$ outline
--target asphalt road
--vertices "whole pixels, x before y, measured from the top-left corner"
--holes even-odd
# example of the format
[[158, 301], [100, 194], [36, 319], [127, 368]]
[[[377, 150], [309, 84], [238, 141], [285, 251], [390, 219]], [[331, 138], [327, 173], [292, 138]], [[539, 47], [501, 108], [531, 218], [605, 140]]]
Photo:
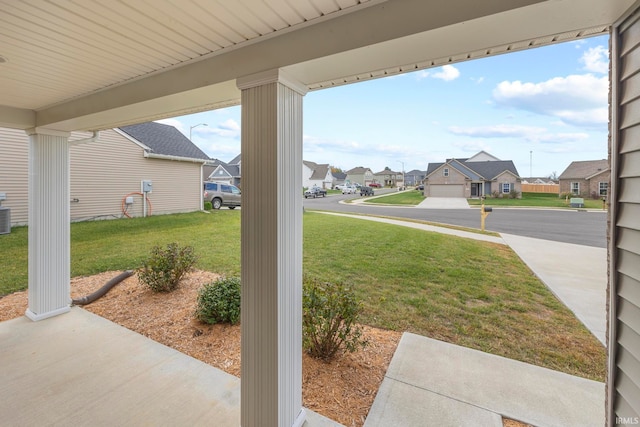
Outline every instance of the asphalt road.
[[[535, 238], [589, 246], [606, 248], [606, 233], [607, 213], [603, 211], [590, 211], [543, 209], [509, 208], [494, 208], [487, 218], [485, 224], [486, 230]], [[480, 212], [479, 208], [449, 210], [445, 209], [421, 209], [413, 207], [393, 207], [338, 203], [343, 200], [359, 198], [359, 195], [332, 195], [325, 198], [311, 199], [304, 199], [305, 208], [357, 214], [371, 214], [421, 220], [437, 223], [461, 226], [480, 229]], [[377, 189], [376, 195], [383, 193]]]

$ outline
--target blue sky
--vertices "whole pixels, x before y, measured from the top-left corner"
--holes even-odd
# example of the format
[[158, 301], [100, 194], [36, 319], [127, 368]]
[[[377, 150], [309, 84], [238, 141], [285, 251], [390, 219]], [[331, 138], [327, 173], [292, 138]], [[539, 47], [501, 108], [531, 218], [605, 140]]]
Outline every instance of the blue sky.
[[[429, 162], [442, 162], [451, 157], [464, 158], [484, 150], [503, 160], [513, 160], [522, 177], [558, 175], [574, 160], [607, 159], [608, 118], [608, 35], [481, 59], [308, 93], [304, 100], [304, 160], [330, 164], [346, 170], [358, 166], [370, 167], [375, 173], [388, 166], [395, 171], [418, 169], [425, 171]], [[193, 142], [210, 156], [227, 162], [240, 153], [240, 106], [159, 121], [176, 126], [188, 137], [191, 126], [207, 123], [191, 129]]]

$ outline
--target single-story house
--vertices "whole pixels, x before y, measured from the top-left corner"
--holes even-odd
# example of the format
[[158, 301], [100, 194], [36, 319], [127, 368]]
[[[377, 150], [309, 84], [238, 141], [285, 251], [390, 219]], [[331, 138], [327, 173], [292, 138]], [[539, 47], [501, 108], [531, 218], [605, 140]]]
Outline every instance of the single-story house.
[[239, 154], [228, 163], [217, 160], [211, 165], [205, 166], [204, 171], [205, 180], [218, 182], [235, 185], [240, 188], [241, 184], [241, 155]]
[[428, 166], [424, 192], [426, 197], [459, 197], [470, 198], [486, 196], [498, 196], [507, 195], [514, 191], [521, 198], [521, 180], [514, 164], [511, 160], [504, 161], [484, 151], [482, 151], [469, 158], [449, 159], [443, 163], [430, 163]]
[[[210, 158], [173, 126], [152, 122], [101, 131], [96, 140], [77, 144], [73, 142], [85, 139], [87, 132], [73, 132], [70, 137], [70, 221], [94, 219], [103, 219], [194, 211], [202, 208], [202, 165]], [[2, 201], [2, 207], [10, 208], [11, 225], [26, 225], [28, 221], [29, 137], [23, 130], [0, 128], [0, 192], [5, 194], [6, 200]]]
[[346, 176], [345, 183], [352, 184], [358, 184], [366, 186], [376, 181], [373, 173], [371, 169], [366, 167], [359, 166], [351, 169], [346, 172]]
[[606, 158], [602, 160], [582, 161], [575, 161], [571, 163], [559, 177], [560, 190], [560, 194], [570, 194], [587, 198], [599, 198], [607, 196], [611, 174], [609, 162]]
[[384, 187], [404, 187], [404, 177], [402, 172], [397, 172], [392, 170], [388, 167], [385, 167], [385, 169], [381, 171], [374, 174], [375, 182], [380, 183]]
[[302, 172], [302, 180], [304, 188], [309, 188], [315, 186], [325, 189], [331, 189], [334, 184], [334, 179], [329, 164], [319, 164], [309, 161], [303, 161]]

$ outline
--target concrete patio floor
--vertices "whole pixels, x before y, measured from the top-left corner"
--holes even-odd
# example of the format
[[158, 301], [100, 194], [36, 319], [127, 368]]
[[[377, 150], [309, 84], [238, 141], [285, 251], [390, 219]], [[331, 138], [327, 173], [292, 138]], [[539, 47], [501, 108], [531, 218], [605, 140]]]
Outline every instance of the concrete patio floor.
[[[240, 425], [240, 379], [82, 309], [74, 306], [71, 312], [38, 322], [22, 317], [0, 323], [0, 425], [7, 426], [228, 426], [236, 427]], [[305, 427], [337, 427], [341, 425], [308, 410]]]

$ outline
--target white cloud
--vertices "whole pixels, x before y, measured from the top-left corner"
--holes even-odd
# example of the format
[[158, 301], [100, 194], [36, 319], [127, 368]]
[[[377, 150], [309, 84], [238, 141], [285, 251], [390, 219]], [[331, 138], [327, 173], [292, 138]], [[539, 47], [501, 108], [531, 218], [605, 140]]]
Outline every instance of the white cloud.
[[460, 71], [452, 65], [445, 65], [441, 67], [441, 71], [437, 72], [433, 74], [433, 78], [440, 79], [446, 81], [451, 81], [457, 79], [460, 75]]
[[460, 75], [460, 71], [452, 65], [445, 65], [440, 67], [440, 71], [432, 72], [433, 71], [423, 70], [419, 71], [416, 75], [417, 80], [421, 80], [427, 78], [431, 78], [438, 79], [446, 81], [451, 81], [457, 79]]
[[498, 124], [500, 125], [473, 127], [467, 127], [453, 126], [448, 129], [452, 134], [481, 138], [492, 138], [515, 137], [523, 137], [534, 134], [539, 134], [545, 132], [546, 129], [537, 127], [527, 126]]
[[607, 108], [608, 102], [608, 89], [609, 85], [607, 76], [597, 77], [591, 74], [584, 75], [572, 75], [565, 77], [558, 77], [539, 83], [524, 83], [520, 81], [503, 81], [493, 90], [493, 100], [500, 106], [511, 107], [557, 118], [565, 123], [581, 126], [600, 127], [607, 124], [608, 118]]
[[220, 137], [238, 139], [240, 138], [240, 133], [241, 129], [240, 124], [235, 120], [230, 118], [226, 120], [213, 127], [207, 127], [197, 128], [203, 133], [212, 134]]
[[586, 71], [605, 74], [608, 74], [609, 68], [609, 52], [607, 48], [603, 46], [598, 46], [587, 49], [589, 50], [585, 51], [580, 59], [580, 62], [584, 63], [584, 68]]

